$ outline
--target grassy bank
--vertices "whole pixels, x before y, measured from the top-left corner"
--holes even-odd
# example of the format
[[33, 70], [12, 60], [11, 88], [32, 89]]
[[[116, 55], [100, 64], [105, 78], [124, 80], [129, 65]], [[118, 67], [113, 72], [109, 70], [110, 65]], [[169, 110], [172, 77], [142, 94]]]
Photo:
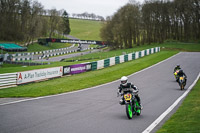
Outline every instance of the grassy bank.
[[70, 35], [71, 35], [82, 40], [101, 40], [100, 35], [99, 37], [101, 26], [102, 28], [102, 22], [100, 21], [83, 20], [80, 19], [70, 19], [70, 23], [71, 31]]
[[200, 91], [200, 81], [199, 79], [197, 83], [195, 86], [191, 91], [183, 102], [182, 104], [176, 112], [157, 132], [158, 133], [199, 133], [200, 131], [200, 97], [199, 99]]
[[[164, 51], [154, 54], [135, 60], [110, 67], [100, 70], [88, 72], [80, 74], [56, 79], [37, 83], [33, 83], [12, 88], [9, 88], [0, 90], [0, 97], [35, 97], [49, 95], [55, 94], [72, 91], [78, 90], [94, 86], [112, 81], [118, 79], [123, 75], [129, 75], [140, 70], [159, 62], [177, 53], [176, 51]], [[125, 71], [119, 71], [123, 69]]]

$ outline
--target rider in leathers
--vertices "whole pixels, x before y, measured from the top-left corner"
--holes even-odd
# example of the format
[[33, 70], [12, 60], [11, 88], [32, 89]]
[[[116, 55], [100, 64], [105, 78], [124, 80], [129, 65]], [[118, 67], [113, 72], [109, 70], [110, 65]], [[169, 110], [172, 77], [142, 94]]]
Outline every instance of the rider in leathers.
[[178, 65], [174, 68], [174, 72], [176, 72], [176, 70], [180, 70], [181, 68], [179, 64], [176, 64]]
[[180, 70], [177, 75], [179, 79], [179, 77], [185, 77], [185, 86], [187, 81], [187, 77], [186, 74], [182, 71], [184, 70]]
[[[138, 91], [139, 91], [137, 87], [131, 83], [128, 83], [128, 78], [125, 76], [124, 75], [121, 79], [121, 83], [119, 87], [118, 88], [118, 95], [121, 94], [121, 91], [126, 88], [132, 88], [133, 90], [134, 93], [135, 91], [135, 97], [137, 100], [141, 108], [142, 108], [141, 104], [140, 100], [141, 101], [139, 96], [138, 95]], [[122, 105], [125, 103], [124, 100], [123, 96], [122, 99], [121, 98], [119, 103]]]

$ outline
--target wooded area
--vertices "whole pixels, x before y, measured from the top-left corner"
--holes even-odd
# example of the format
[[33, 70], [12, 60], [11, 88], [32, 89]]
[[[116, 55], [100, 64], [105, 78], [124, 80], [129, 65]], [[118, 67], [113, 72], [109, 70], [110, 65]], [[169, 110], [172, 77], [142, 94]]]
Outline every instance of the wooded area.
[[135, 2], [131, 2], [120, 9], [112, 17], [108, 17], [101, 31], [101, 36], [103, 40], [109, 42], [108, 44], [114, 48], [130, 48], [136, 45], [141, 45], [145, 43], [151, 44], [152, 43], [161, 43], [168, 39], [172, 40], [183, 41], [200, 41], [200, 0], [176, 0], [172, 1], [166, 0], [150, 0], [141, 5]]
[[44, 8], [42, 4], [36, 1], [26, 0], [0, 0], [0, 40], [3, 41], [22, 41], [26, 43], [29, 43], [40, 37], [45, 37], [49, 36], [51, 38], [54, 34], [58, 34], [60, 35], [65, 34], [69, 34], [70, 32], [70, 28], [69, 24], [68, 13], [64, 10], [57, 11], [56, 9], [46, 10]]

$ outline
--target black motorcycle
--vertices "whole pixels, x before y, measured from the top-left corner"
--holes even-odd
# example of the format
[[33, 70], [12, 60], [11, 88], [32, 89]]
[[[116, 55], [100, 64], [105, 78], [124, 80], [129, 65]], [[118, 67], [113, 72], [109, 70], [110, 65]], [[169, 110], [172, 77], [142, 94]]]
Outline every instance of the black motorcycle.
[[180, 76], [179, 78], [179, 82], [178, 82], [181, 90], [183, 90], [186, 84], [185, 77], [184, 76]]

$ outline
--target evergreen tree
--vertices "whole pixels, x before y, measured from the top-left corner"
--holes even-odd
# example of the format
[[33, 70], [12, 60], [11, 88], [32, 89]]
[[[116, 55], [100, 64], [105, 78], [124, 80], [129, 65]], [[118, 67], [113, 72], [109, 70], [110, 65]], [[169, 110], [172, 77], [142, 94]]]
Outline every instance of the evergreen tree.
[[63, 29], [63, 34], [68, 34], [66, 35], [70, 34], [71, 31], [69, 21], [69, 17], [67, 12], [65, 11], [64, 11], [62, 16], [63, 18], [63, 27], [64, 31]]

